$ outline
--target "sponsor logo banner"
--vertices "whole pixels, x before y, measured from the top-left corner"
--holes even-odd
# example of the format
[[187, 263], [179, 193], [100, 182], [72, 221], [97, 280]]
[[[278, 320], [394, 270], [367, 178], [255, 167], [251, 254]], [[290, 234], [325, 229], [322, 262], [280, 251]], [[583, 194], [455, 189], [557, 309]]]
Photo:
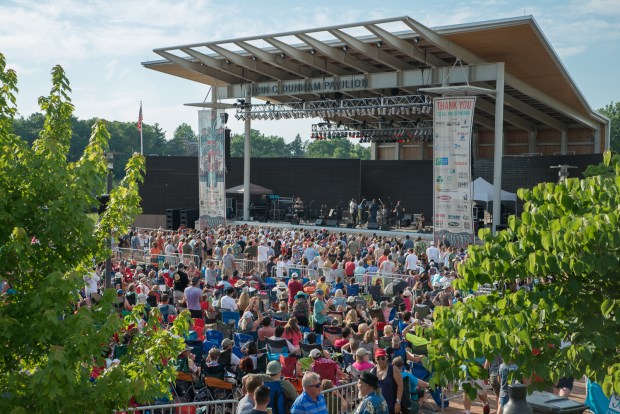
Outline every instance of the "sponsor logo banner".
[[220, 114], [224, 110], [203, 110], [198, 112], [199, 118], [199, 208], [200, 215], [199, 222], [199, 228], [203, 229], [208, 226], [215, 227], [221, 224], [225, 224], [226, 203], [225, 188], [225, 180], [224, 127]]
[[[434, 232], [435, 240], [449, 242], [451, 246], [465, 247], [473, 241], [472, 205], [471, 194], [471, 144], [472, 126], [475, 107], [475, 97], [443, 97], [434, 99], [434, 178], [435, 185], [434, 204]], [[444, 193], [451, 193], [450, 197]]]

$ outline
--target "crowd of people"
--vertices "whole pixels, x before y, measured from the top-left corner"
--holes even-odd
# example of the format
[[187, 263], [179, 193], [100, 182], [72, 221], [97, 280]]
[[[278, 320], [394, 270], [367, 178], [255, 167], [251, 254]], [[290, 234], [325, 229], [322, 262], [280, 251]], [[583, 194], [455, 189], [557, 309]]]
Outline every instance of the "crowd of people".
[[[138, 302], [160, 309], [164, 327], [184, 310], [188, 310], [194, 322], [187, 340], [188, 346], [177, 358], [179, 376], [175, 394], [199, 398], [209, 376], [233, 385], [242, 395], [236, 414], [262, 413], [278, 399], [283, 399], [284, 414], [334, 414], [339, 411], [374, 414], [418, 413], [421, 399], [442, 397], [428, 392], [430, 373], [420, 362], [426, 354], [424, 329], [432, 325], [434, 309], [468, 299], [469, 295], [453, 290], [452, 283], [458, 276], [458, 264], [468, 259], [464, 251], [405, 235], [401, 238], [363, 234], [351, 235], [323, 229], [300, 230], [231, 225], [203, 231], [181, 229], [177, 231], [133, 229], [119, 238], [118, 247], [148, 251], [153, 261], [141, 262], [122, 258], [113, 262], [115, 287], [117, 291], [116, 309], [120, 316], [129, 313]], [[479, 362], [490, 371], [492, 385], [499, 402], [499, 413], [506, 399], [508, 365], [496, 360]], [[142, 327], [138, 326], [107, 348], [108, 366], [118, 362]], [[354, 406], [341, 392], [326, 393], [331, 387], [356, 380], [360, 401]], [[85, 276], [85, 302], [101, 290], [101, 273], [96, 271]], [[486, 413], [491, 412], [483, 383], [479, 392]], [[469, 411], [471, 403], [465, 398], [465, 413]]]

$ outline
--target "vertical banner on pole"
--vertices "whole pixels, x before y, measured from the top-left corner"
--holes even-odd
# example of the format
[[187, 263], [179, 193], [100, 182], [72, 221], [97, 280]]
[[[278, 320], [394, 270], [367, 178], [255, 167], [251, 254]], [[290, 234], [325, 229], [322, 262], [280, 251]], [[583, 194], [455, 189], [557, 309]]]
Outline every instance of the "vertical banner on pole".
[[471, 149], [472, 127], [475, 105], [475, 97], [434, 98], [434, 167], [433, 171], [434, 187], [434, 238], [437, 242], [442, 241], [448, 242], [451, 246], [466, 247], [474, 241], [471, 190]]
[[225, 128], [222, 118], [223, 110], [203, 110], [198, 112], [199, 118], [199, 218], [199, 228], [204, 230], [207, 226], [214, 227], [225, 224], [226, 210], [225, 181], [225, 155], [224, 150]]

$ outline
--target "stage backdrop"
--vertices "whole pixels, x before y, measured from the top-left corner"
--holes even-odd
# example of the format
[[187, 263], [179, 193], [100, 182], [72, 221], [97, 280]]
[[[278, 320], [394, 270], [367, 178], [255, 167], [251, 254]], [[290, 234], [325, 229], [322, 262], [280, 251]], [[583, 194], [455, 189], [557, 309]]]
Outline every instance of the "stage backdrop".
[[207, 226], [214, 227], [225, 223], [226, 211], [225, 175], [224, 140], [224, 125], [221, 118], [222, 110], [204, 110], [198, 111], [199, 119], [199, 213], [199, 225], [201, 229]]
[[434, 240], [439, 241], [446, 240], [451, 246], [466, 247], [473, 242], [473, 234], [471, 187], [471, 143], [472, 125], [475, 106], [475, 97], [460, 97], [456, 98], [434, 98], [434, 165], [433, 172], [434, 194]]

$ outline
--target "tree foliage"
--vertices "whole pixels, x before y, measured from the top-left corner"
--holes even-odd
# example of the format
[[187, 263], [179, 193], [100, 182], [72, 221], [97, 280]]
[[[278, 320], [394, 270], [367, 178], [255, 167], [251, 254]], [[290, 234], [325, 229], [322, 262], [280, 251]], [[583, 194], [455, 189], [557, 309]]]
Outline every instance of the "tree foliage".
[[349, 140], [345, 138], [332, 138], [334, 139], [322, 140], [316, 140], [309, 143], [306, 149], [306, 158], [337, 158], [341, 159], [346, 158], [350, 158], [367, 160], [370, 159], [370, 148], [358, 144], [354, 144]]
[[620, 102], [613, 102], [613, 101], [604, 107], [599, 109], [598, 112], [604, 115], [611, 120], [610, 136], [610, 146], [612, 150], [616, 151], [620, 151]]
[[[251, 140], [251, 147], [252, 157], [312, 158], [343, 158], [370, 159], [370, 149], [359, 144], [354, 144], [346, 138], [326, 140], [303, 141], [298, 133], [294, 140], [287, 144], [282, 137], [276, 136], [267, 136], [261, 133], [257, 130], [252, 129], [250, 134]], [[236, 157], [243, 157], [244, 153], [244, 136], [240, 134], [236, 134], [232, 136], [231, 145], [231, 156]]]
[[[614, 177], [589, 177], [581, 180], [573, 178], [558, 184], [542, 183], [530, 190], [520, 189], [518, 195], [525, 203], [521, 218], [510, 217], [508, 229], [492, 237], [488, 231], [479, 232], [485, 244], [469, 247], [470, 260], [459, 269], [463, 279], [457, 279], [453, 284], [462, 292], [476, 291], [481, 284], [498, 282], [509, 287], [505, 292], [478, 296], [456, 304], [452, 309], [442, 308], [435, 314], [435, 327], [432, 332], [431, 361], [439, 377], [453, 379], [464, 376], [458, 365], [466, 364], [473, 376], [482, 377], [486, 374], [473, 363], [474, 358], [485, 356], [488, 360], [499, 354], [507, 361], [512, 360], [519, 366], [519, 374], [529, 378], [533, 373], [545, 381], [532, 384], [537, 387], [550, 386], [563, 377], [579, 378], [584, 374], [601, 384], [606, 394], [620, 393], [620, 280], [618, 276], [620, 241], [619, 213], [620, 197], [620, 168], [616, 168]], [[554, 281], [538, 284], [530, 291], [512, 289], [518, 279], [532, 278], [537, 279], [552, 277]], [[561, 341], [570, 341], [571, 345], [561, 348]], [[611, 155], [608, 151], [604, 160], [609, 163]]]
[[119, 365], [106, 370], [93, 382], [90, 377], [92, 368], [103, 365], [102, 349], [114, 335], [138, 321], [146, 309], [137, 305], [132, 314], [121, 320], [113, 310], [112, 302], [116, 297], [114, 290], [105, 291], [102, 300], [92, 306], [75, 307], [80, 298], [78, 292], [84, 287], [83, 276], [92, 267], [94, 260], [110, 254], [104, 240], [111, 230], [128, 226], [139, 212], [138, 186], [144, 171], [144, 158], [138, 154], [129, 158], [123, 179], [113, 191], [106, 211], [96, 224], [86, 213], [99, 204], [95, 196], [103, 192], [107, 172], [104, 152], [109, 150], [110, 134], [102, 120], [95, 121], [90, 137], [82, 153], [74, 162], [68, 161], [74, 132], [69, 83], [62, 68], [57, 66], [52, 69], [52, 87], [49, 96], [40, 98], [39, 102], [43, 115], [34, 117], [41, 126], [31, 142], [13, 133], [16, 113], [15, 99], [17, 77], [14, 71], [6, 69], [4, 56], [0, 54], [0, 165], [3, 172], [0, 191], [0, 278], [9, 282], [14, 293], [0, 298], [0, 413], [109, 413], [127, 406], [132, 398], [136, 401], [150, 401], [156, 396], [168, 394], [168, 384], [176, 375], [173, 367], [161, 363], [177, 355], [184, 343], [180, 337], [189, 324], [186, 313], [170, 331], [159, 330], [156, 315], [152, 315], [143, 331]]

